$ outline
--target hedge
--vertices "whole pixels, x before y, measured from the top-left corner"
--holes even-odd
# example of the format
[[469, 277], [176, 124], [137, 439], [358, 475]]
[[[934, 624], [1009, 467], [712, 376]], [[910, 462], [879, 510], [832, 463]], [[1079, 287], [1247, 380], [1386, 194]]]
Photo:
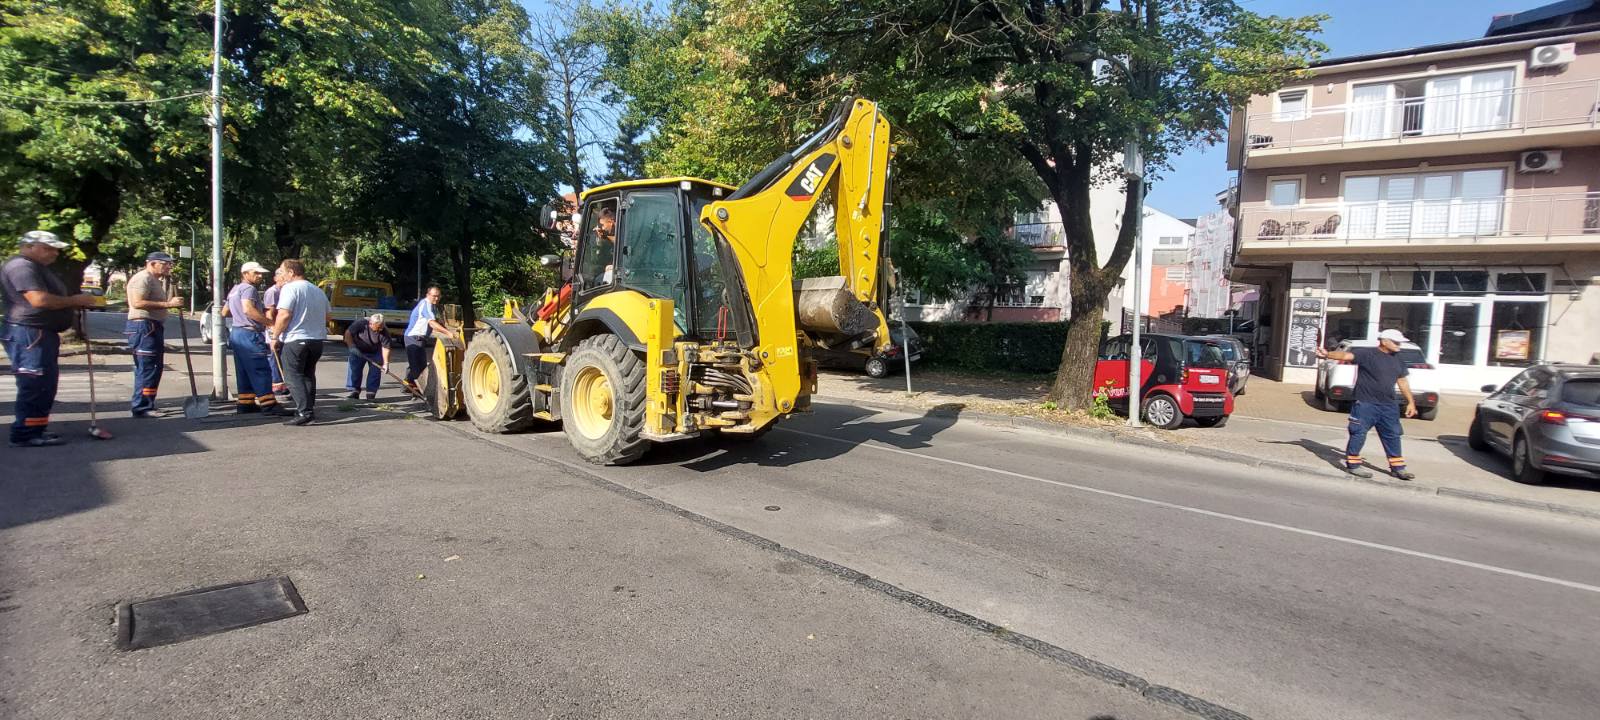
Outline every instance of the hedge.
[[[1054, 373], [1058, 368], [1069, 325], [1069, 322], [909, 322], [910, 327], [920, 336], [922, 347], [921, 363], [931, 366], [971, 371], [1004, 371], [1022, 373]], [[1102, 322], [1100, 336], [1105, 339], [1110, 324]]]

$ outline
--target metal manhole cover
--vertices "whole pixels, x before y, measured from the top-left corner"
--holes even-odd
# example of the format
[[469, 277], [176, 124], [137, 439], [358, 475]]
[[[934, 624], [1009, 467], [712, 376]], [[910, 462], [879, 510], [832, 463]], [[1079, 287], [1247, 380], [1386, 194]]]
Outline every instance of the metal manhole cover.
[[307, 609], [289, 577], [276, 577], [262, 580], [208, 587], [145, 600], [119, 603], [116, 608], [117, 644], [121, 649], [132, 650], [176, 643], [203, 636], [275, 621], [306, 613]]

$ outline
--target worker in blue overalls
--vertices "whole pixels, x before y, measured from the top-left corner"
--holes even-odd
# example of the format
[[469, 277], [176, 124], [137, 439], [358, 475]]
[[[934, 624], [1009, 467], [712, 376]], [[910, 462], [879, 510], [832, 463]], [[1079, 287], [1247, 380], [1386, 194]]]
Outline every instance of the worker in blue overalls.
[[156, 399], [164, 365], [165, 327], [169, 309], [183, 307], [183, 298], [169, 296], [169, 286], [174, 259], [169, 253], [157, 251], [147, 255], [145, 268], [131, 277], [126, 284], [127, 299], [129, 307], [125, 329], [128, 347], [134, 359], [134, 387], [129, 409], [134, 418], [156, 417]]
[[4, 302], [4, 314], [0, 318], [0, 340], [11, 363], [17, 389], [14, 420], [10, 428], [9, 445], [16, 448], [62, 445], [64, 441], [58, 434], [48, 432], [48, 425], [58, 386], [60, 332], [70, 328], [75, 310], [94, 307], [96, 297], [86, 294], [69, 295], [64, 283], [48, 268], [69, 245], [48, 231], [32, 231], [20, 237], [18, 253], [0, 265], [0, 297]]

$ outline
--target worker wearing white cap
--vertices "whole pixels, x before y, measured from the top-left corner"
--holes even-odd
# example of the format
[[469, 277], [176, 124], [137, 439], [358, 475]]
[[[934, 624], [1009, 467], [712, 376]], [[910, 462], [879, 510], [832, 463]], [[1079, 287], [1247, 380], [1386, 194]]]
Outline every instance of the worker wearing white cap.
[[75, 310], [92, 307], [96, 297], [86, 294], [70, 295], [64, 283], [48, 268], [69, 245], [47, 231], [32, 231], [20, 237], [18, 254], [0, 264], [0, 288], [7, 311], [0, 321], [0, 339], [12, 364], [17, 390], [9, 441], [11, 447], [39, 447], [63, 444], [64, 440], [47, 429], [59, 381], [59, 333], [71, 327]]
[[261, 413], [271, 415], [284, 415], [288, 412], [278, 406], [272, 387], [271, 371], [269, 361], [270, 352], [264, 333], [268, 323], [257, 286], [268, 273], [268, 268], [252, 261], [241, 265], [241, 281], [230, 290], [226, 300], [230, 324], [230, 344], [235, 361], [237, 396], [236, 413]]
[[1317, 356], [1357, 365], [1357, 375], [1348, 425], [1349, 435], [1345, 466], [1346, 472], [1358, 477], [1371, 477], [1372, 473], [1365, 469], [1361, 453], [1368, 431], [1375, 427], [1386, 453], [1391, 475], [1402, 480], [1412, 480], [1415, 476], [1407, 470], [1401, 447], [1402, 428], [1399, 409], [1394, 393], [1397, 386], [1405, 401], [1405, 417], [1415, 417], [1418, 413], [1409, 385], [1407, 364], [1398, 356], [1402, 343], [1410, 342], [1399, 329], [1385, 329], [1378, 335], [1378, 347], [1356, 347], [1348, 351], [1328, 351], [1318, 348]]

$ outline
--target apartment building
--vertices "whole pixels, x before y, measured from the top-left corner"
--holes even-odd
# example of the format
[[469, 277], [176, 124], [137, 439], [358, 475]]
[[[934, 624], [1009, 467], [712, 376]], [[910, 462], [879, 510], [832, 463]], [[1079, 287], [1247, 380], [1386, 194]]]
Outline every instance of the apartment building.
[[1531, 363], [1546, 360], [1588, 362], [1600, 345], [1600, 97], [1600, 26], [1587, 15], [1593, 2], [1567, 2], [1496, 20], [1483, 38], [1317, 62], [1307, 78], [1235, 109], [1227, 154], [1238, 185], [1231, 280], [1261, 286], [1256, 351], [1261, 373], [1290, 382], [1313, 381], [1316, 346], [1373, 337], [1383, 328], [1398, 328], [1420, 345], [1445, 378], [1446, 389], [1468, 390], [1503, 381]]

